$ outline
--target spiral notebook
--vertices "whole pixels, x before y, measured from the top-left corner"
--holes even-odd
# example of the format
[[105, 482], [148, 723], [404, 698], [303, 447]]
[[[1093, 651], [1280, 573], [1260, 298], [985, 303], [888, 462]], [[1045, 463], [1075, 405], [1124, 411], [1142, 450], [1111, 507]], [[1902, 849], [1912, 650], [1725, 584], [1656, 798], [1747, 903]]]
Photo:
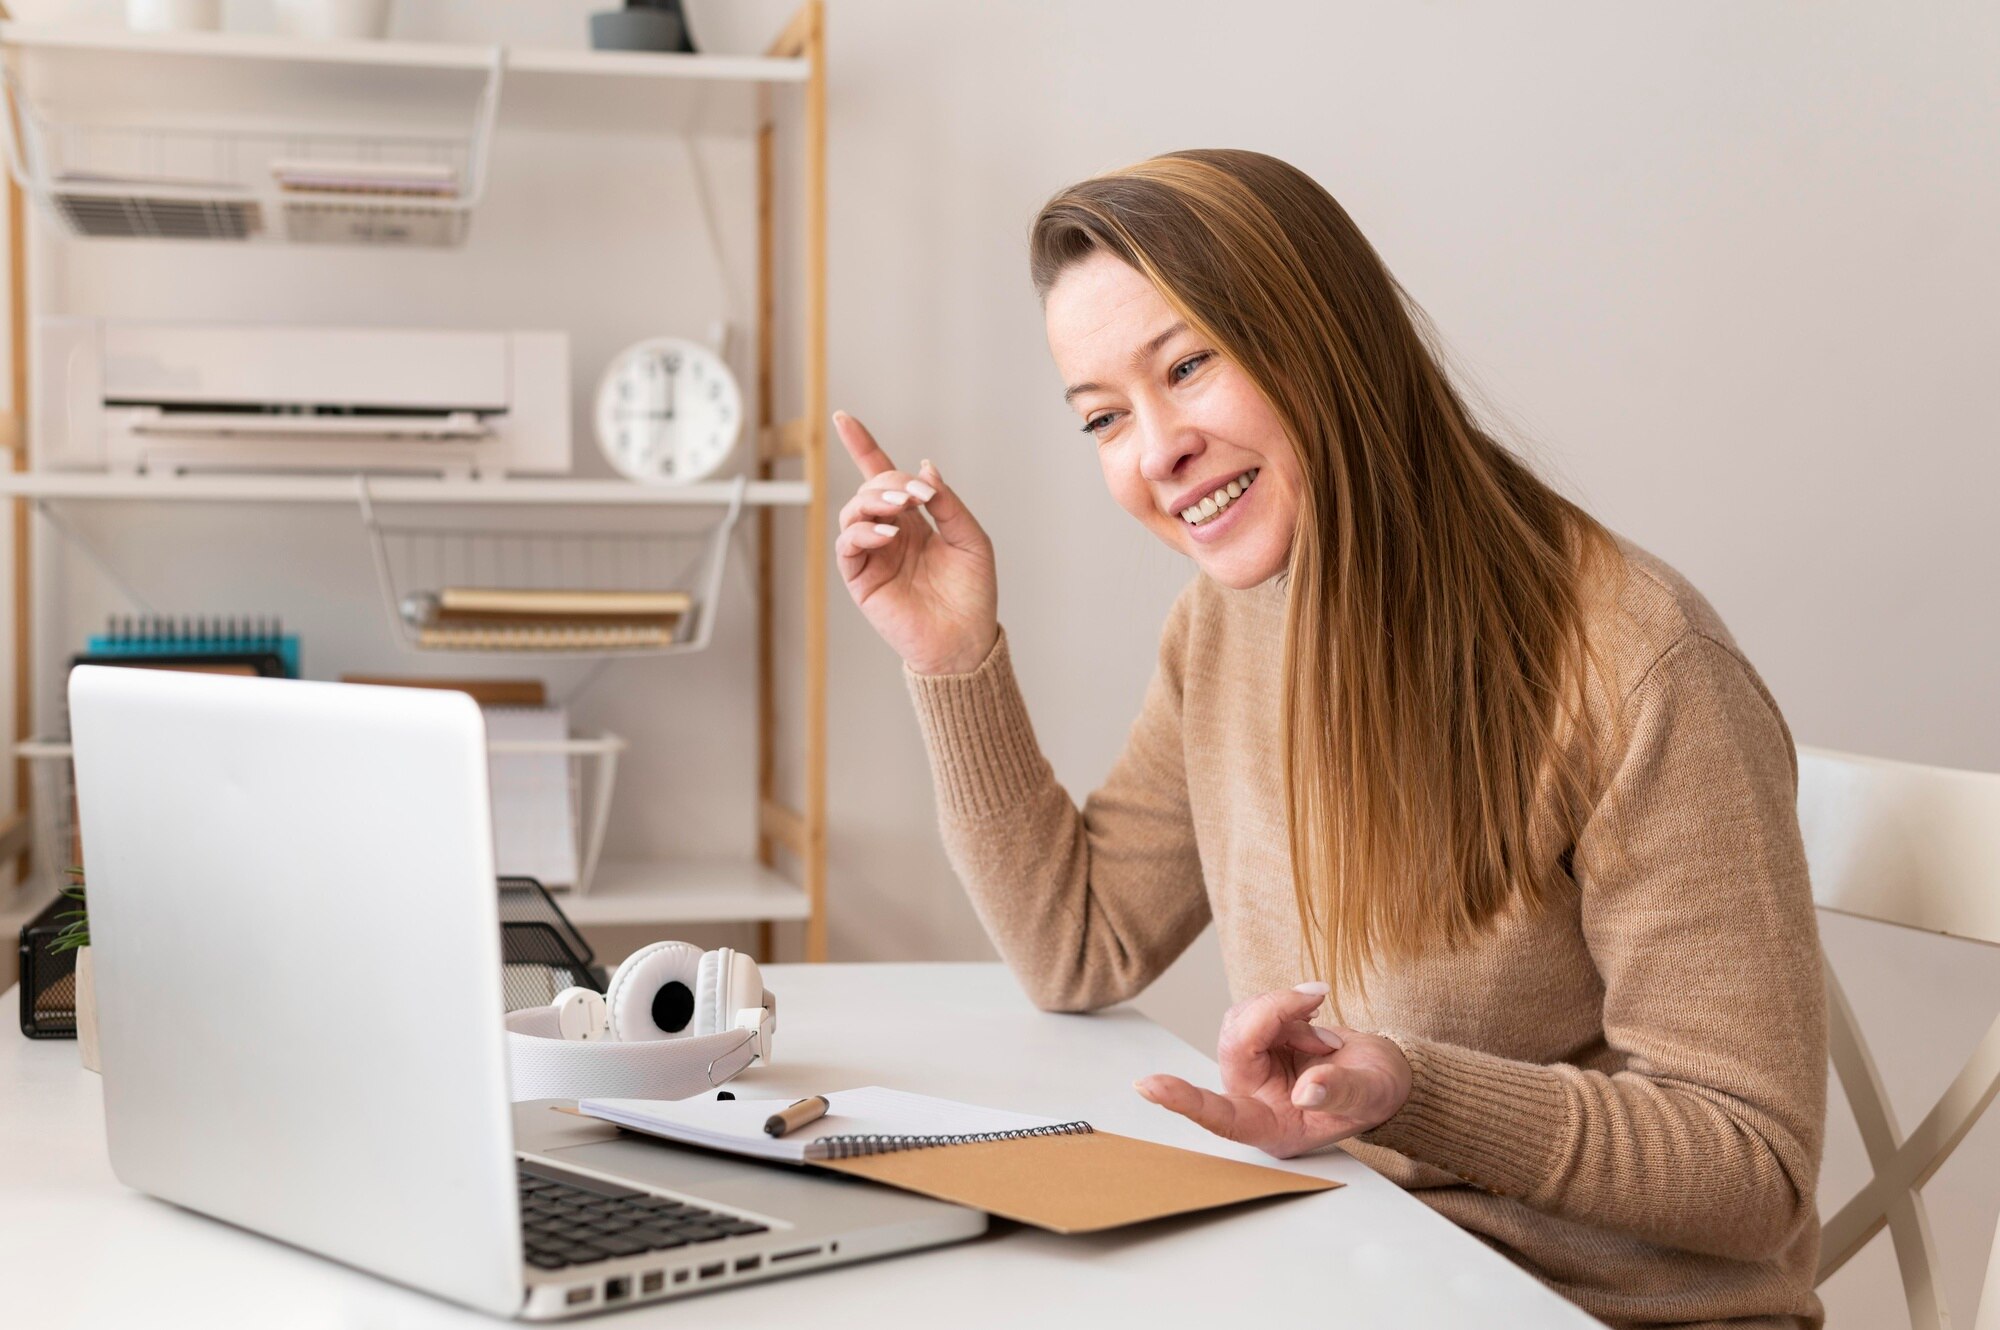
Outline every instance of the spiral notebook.
[[824, 1168], [969, 1206], [1059, 1233], [1091, 1232], [1173, 1215], [1282, 1195], [1331, 1189], [1340, 1185], [1329, 1180], [1097, 1131], [1088, 1122], [1015, 1113], [879, 1087], [830, 1093], [830, 1113], [787, 1137], [772, 1138], [761, 1130], [766, 1118], [789, 1099], [719, 1101], [708, 1097], [685, 1100], [592, 1099], [579, 1102], [578, 1111], [634, 1132], [751, 1157]]

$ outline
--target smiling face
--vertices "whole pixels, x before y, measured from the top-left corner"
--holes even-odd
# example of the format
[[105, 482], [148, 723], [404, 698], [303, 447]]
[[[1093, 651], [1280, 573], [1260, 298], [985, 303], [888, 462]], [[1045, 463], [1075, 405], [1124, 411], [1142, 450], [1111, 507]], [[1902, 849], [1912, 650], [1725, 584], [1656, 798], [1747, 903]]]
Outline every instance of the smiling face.
[[1093, 439], [1111, 495], [1140, 523], [1222, 585], [1241, 590], [1266, 582], [1287, 565], [1297, 518], [1301, 476], [1296, 454], [1276, 413], [1246, 373], [1195, 334], [1142, 273], [1101, 249], [1068, 266], [1047, 293], [1044, 313], [1051, 352], [1067, 386], [1066, 397]]

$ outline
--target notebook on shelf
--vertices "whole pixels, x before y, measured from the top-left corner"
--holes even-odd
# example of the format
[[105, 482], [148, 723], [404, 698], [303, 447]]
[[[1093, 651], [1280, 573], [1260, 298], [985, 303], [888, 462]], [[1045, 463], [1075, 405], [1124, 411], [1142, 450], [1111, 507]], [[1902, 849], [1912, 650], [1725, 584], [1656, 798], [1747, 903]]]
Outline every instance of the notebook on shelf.
[[681, 591], [551, 590], [547, 589], [447, 587], [406, 597], [403, 613], [416, 632], [418, 646], [425, 649], [499, 651], [582, 651], [662, 648], [674, 645], [693, 604], [691, 594]]
[[1329, 1180], [1098, 1131], [1087, 1122], [1014, 1113], [876, 1086], [829, 1093], [829, 1114], [783, 1138], [764, 1134], [763, 1122], [789, 1099], [719, 1101], [708, 1097], [687, 1100], [587, 1099], [577, 1111], [632, 1131], [680, 1143], [762, 1159], [824, 1168], [964, 1205], [1059, 1233], [1090, 1232], [1264, 1198], [1336, 1188]]

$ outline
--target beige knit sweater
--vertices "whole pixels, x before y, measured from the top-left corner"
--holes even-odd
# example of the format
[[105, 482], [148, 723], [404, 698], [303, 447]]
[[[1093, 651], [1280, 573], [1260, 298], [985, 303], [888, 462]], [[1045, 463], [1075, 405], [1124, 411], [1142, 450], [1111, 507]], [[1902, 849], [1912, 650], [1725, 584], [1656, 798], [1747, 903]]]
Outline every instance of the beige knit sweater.
[[[1366, 997], [1338, 984], [1346, 1023], [1395, 1036], [1412, 1064], [1412, 1094], [1395, 1118], [1344, 1147], [1598, 1317], [1616, 1324], [1818, 1325], [1821, 1312], [1811, 1287], [1820, 1233], [1814, 1204], [1827, 1090], [1825, 1015], [1816, 926], [1794, 806], [1796, 772], [1789, 734], [1773, 701], [1708, 604], [1668, 567], [1627, 545], [1624, 572], [1589, 598], [1588, 627], [1622, 707], [1623, 737], [1606, 743], [1592, 814], [1572, 849], [1577, 898], [1540, 916], [1510, 915], [1471, 948], [1370, 977]], [[1168, 615], [1157, 669], [1123, 755], [1079, 813], [1040, 752], [1002, 640], [974, 674], [908, 678], [931, 755], [945, 845], [987, 929], [1033, 1000], [1051, 1010], [1086, 1010], [1141, 992], [1213, 920], [1236, 999], [1306, 980], [1291, 880], [1279, 750], [1283, 586], [1234, 593], [1198, 576]]]

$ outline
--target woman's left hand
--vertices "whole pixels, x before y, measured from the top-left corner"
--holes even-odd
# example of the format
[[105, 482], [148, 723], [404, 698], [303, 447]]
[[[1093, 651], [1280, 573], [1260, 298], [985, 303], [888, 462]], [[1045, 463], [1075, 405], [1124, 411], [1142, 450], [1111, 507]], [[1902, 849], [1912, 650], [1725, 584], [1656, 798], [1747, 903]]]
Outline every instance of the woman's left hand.
[[1329, 988], [1316, 983], [1253, 997], [1231, 1008], [1223, 1022], [1218, 1051], [1224, 1093], [1217, 1094], [1170, 1075], [1154, 1074], [1134, 1083], [1142, 1097], [1187, 1117], [1216, 1134], [1284, 1159], [1377, 1127], [1399, 1111], [1410, 1094], [1411, 1070], [1399, 1046], [1385, 1037], [1340, 1028], [1328, 1029], [1308, 1023]]

